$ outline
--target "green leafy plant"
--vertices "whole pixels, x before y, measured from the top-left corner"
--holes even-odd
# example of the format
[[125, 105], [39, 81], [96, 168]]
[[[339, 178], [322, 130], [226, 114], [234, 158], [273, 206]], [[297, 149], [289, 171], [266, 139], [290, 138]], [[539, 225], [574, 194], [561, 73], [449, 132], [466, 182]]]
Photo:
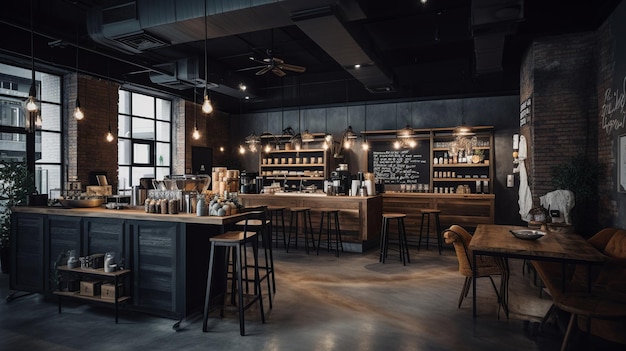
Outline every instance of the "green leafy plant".
[[10, 247], [11, 215], [13, 206], [25, 205], [27, 201], [27, 196], [35, 192], [34, 178], [32, 174], [28, 171], [27, 166], [25, 161], [0, 161], [0, 248], [5, 247]]
[[595, 209], [597, 200], [597, 190], [600, 166], [595, 162], [590, 160], [583, 154], [578, 154], [569, 161], [555, 166], [552, 170], [552, 180], [553, 186], [557, 189], [569, 190], [573, 192], [575, 196], [575, 205], [572, 211], [572, 221], [576, 229], [583, 234], [591, 234], [595, 232], [597, 228], [597, 214]]

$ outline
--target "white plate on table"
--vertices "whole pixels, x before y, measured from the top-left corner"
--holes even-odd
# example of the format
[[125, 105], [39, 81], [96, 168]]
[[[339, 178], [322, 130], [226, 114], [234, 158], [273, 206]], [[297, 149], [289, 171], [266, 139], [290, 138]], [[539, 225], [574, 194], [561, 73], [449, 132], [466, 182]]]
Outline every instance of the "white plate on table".
[[516, 237], [520, 239], [527, 240], [536, 240], [546, 235], [546, 232], [538, 230], [528, 229], [521, 229], [519, 230], [511, 230], [510, 232]]

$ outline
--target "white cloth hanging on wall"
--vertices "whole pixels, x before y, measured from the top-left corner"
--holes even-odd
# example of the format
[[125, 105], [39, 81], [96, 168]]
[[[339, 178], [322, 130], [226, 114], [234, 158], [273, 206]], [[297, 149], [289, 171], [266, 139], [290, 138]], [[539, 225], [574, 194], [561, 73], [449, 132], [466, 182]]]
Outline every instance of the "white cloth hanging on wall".
[[553, 218], [553, 222], [564, 222], [571, 225], [570, 212], [575, 204], [575, 197], [573, 192], [569, 190], [556, 190], [551, 192], [550, 192], [545, 195], [540, 197], [540, 202], [543, 207], [550, 210], [559, 210], [561, 216]]
[[520, 135], [518, 156], [519, 164], [520, 182], [518, 203], [520, 208], [519, 212], [522, 220], [527, 222], [533, 219], [529, 213], [532, 208], [532, 197], [530, 189], [528, 185], [528, 180], [527, 173], [525, 165], [525, 160], [527, 157], [527, 145], [525, 137], [522, 135]]

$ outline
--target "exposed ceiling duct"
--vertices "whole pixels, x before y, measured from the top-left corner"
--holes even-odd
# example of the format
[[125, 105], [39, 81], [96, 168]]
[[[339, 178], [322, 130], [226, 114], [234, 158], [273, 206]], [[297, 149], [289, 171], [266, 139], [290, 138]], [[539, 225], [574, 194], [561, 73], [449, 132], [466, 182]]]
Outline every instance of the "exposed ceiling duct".
[[474, 41], [475, 65], [475, 70], [477, 74], [481, 74], [499, 72], [503, 71], [502, 61], [504, 48], [505, 36], [516, 32], [516, 24], [524, 20], [524, 5], [523, 0], [473, 0], [471, 3], [471, 10], [472, 30]]
[[363, 49], [346, 28], [337, 15], [335, 9], [329, 6], [319, 8], [294, 12], [291, 17], [295, 24], [348, 72], [359, 81], [371, 92], [388, 92], [393, 91], [393, 80], [385, 73], [380, 62], [375, 62]]
[[[94, 8], [87, 13], [87, 28], [89, 36], [96, 42], [126, 54], [137, 55], [151, 54], [151, 50], [164, 48], [178, 44], [204, 40], [204, 18], [205, 4], [203, 0], [192, 0], [183, 2], [174, 0], [162, 0], [155, 6], [154, 1], [144, 0], [119, 0], [118, 2]], [[279, 2], [272, 1], [267, 3], [242, 6], [239, 2], [219, 1], [210, 3], [206, 10], [209, 16], [207, 35], [208, 39], [223, 37], [293, 24], [289, 17], [289, 11], [280, 6]], [[200, 78], [197, 59], [193, 60], [186, 59], [176, 60], [172, 58], [172, 62], [154, 67], [155, 71], [149, 73], [150, 80], [154, 83], [180, 90], [188, 89], [194, 86], [204, 86], [204, 79]], [[238, 89], [226, 87], [209, 81], [208, 88], [240, 99], [242, 94]]]

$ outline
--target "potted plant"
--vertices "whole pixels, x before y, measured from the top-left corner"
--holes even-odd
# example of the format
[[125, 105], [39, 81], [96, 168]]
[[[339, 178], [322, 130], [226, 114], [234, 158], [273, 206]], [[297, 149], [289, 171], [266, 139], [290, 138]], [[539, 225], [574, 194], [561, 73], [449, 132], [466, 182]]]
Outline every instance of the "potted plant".
[[31, 173], [29, 172], [25, 161], [0, 161], [0, 263], [3, 273], [8, 273], [9, 269], [9, 265], [11, 224], [11, 214], [13, 206], [25, 205], [27, 201], [27, 196], [35, 192], [34, 179]]
[[600, 169], [599, 165], [596, 161], [589, 159], [583, 154], [578, 154], [569, 161], [555, 166], [552, 170], [552, 182], [555, 189], [571, 190], [575, 196], [575, 204], [571, 212], [572, 222], [577, 231], [584, 236], [588, 237], [599, 230], [597, 218], [597, 189]]

